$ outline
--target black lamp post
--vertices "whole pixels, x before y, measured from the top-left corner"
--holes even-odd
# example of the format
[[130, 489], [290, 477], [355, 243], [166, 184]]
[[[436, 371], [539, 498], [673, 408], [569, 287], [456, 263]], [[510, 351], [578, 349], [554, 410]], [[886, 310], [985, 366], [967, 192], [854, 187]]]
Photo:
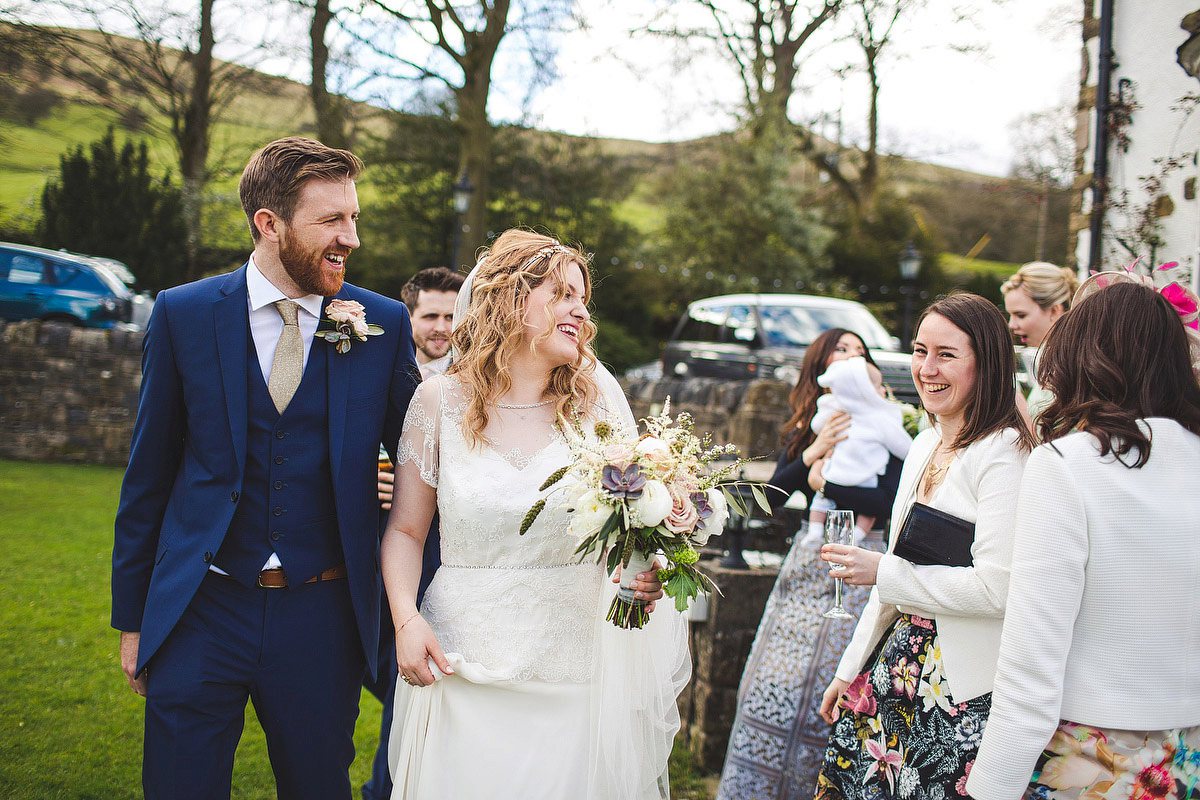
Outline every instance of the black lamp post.
[[906, 246], [899, 259], [898, 265], [902, 281], [901, 291], [905, 296], [903, 324], [902, 346], [909, 347], [911, 342], [912, 295], [915, 291], [915, 282], [921, 268], [921, 255], [910, 240]]
[[459, 256], [463, 227], [463, 218], [469, 207], [471, 197], [475, 188], [470, 182], [465, 169], [459, 179], [452, 187], [455, 213], [455, 227], [453, 245], [453, 253], [451, 269], [456, 271], [459, 267]]

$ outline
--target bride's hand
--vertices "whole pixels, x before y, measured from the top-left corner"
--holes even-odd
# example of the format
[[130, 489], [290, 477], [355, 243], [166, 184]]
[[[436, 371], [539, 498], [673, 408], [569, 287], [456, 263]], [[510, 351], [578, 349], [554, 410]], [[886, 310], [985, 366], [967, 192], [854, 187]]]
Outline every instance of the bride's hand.
[[[658, 570], [662, 569], [663, 565], [656, 556], [650, 569], [638, 574], [630, 586], [635, 592], [635, 599], [647, 600], [645, 608], [647, 613], [653, 612], [657, 600], [663, 597], [662, 583], [657, 578]], [[621, 567], [619, 564], [612, 579], [613, 583], [620, 583]]]
[[409, 621], [402, 625], [396, 634], [396, 651], [399, 679], [413, 686], [425, 686], [434, 683], [434, 677], [427, 660], [431, 657], [443, 674], [448, 675], [453, 672], [430, 626], [418, 613]]

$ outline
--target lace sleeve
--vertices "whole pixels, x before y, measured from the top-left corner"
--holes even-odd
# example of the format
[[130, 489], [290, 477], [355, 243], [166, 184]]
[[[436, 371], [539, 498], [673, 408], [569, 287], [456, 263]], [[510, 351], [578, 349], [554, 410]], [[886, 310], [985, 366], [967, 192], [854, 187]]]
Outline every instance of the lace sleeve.
[[444, 389], [442, 376], [435, 376], [424, 382], [418, 387], [409, 406], [402, 429], [401, 437], [397, 450], [397, 469], [408, 463], [416, 464], [422, 480], [432, 488], [437, 488], [439, 467], [439, 441], [441, 410]]

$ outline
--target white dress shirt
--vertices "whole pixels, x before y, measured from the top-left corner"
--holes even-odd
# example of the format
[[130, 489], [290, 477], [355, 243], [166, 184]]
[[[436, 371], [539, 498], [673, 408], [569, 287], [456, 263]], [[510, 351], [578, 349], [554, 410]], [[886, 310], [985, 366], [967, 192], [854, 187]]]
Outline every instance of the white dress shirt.
[[1023, 794], [1037, 760], [1062, 720], [1103, 728], [1143, 732], [1200, 726], [1200, 500], [1195, 478], [1200, 472], [1200, 439], [1169, 418], [1142, 419], [1152, 441], [1149, 460], [1141, 468], [1128, 468], [1110, 456], [1100, 457], [1095, 436], [1079, 431], [1034, 449], [1021, 484], [1009, 599], [989, 720], [966, 789], [979, 800], [1014, 800]]
[[304, 350], [304, 360], [306, 365], [325, 299], [317, 294], [310, 294], [297, 298], [289, 298], [268, 280], [257, 267], [252, 254], [247, 269], [247, 284], [250, 331], [254, 342], [263, 378], [268, 382], [276, 348], [283, 329], [283, 319], [273, 304], [278, 300], [291, 299], [299, 305], [298, 319]]

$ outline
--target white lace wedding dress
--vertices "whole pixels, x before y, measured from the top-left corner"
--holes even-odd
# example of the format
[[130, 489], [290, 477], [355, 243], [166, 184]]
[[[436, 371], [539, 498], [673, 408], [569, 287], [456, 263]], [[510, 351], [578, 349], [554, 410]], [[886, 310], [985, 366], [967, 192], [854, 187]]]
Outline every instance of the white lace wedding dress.
[[[471, 449], [460, 427], [467, 399], [456, 376], [440, 376], [423, 382], [408, 411], [396, 469], [419, 470], [422, 480], [437, 489], [442, 563], [424, 598], [422, 610], [455, 672], [426, 687], [397, 686], [390, 753], [396, 798], [407, 800], [457, 800], [471, 798], [636, 800], [667, 797], [666, 762], [679, 721], [674, 700], [690, 675], [684, 622], [669, 599], [660, 603], [644, 630], [622, 631], [603, 620], [614, 589], [594, 557], [577, 564], [562, 495], [537, 491], [548, 476], [571, 460], [565, 439], [552, 427], [552, 407], [497, 410], [486, 431], [490, 444]], [[595, 411], [624, 429], [632, 422], [623, 397], [615, 398], [610, 386], [605, 403], [615, 412]], [[550, 497], [544, 511], [524, 536], [518, 533], [523, 517], [541, 496]]]

